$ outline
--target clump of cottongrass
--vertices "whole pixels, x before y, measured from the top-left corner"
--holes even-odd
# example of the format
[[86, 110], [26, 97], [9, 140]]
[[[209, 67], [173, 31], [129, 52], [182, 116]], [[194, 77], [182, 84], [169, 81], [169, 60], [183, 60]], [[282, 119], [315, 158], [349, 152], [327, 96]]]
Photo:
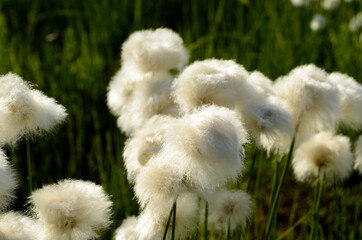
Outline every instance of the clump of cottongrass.
[[4, 152], [0, 149], [0, 211], [5, 209], [14, 197], [14, 191], [17, 185], [17, 183], [15, 173], [11, 167]]
[[354, 169], [358, 170], [360, 174], [361, 173], [362, 175], [362, 134], [358, 139], [356, 143], [355, 144], [355, 158]]
[[241, 226], [245, 227], [247, 220], [251, 214], [252, 208], [252, 201], [250, 196], [245, 192], [241, 190], [228, 190], [224, 189], [217, 192], [213, 195], [213, 198], [209, 202], [209, 221], [211, 225], [215, 229], [227, 232], [229, 236], [231, 231]]
[[176, 239], [185, 239], [186, 236], [197, 228], [198, 204], [198, 199], [197, 195], [190, 193], [184, 193], [179, 196], [177, 200], [175, 222], [175, 226], [172, 218], [170, 221], [168, 227], [167, 225], [170, 215], [170, 211], [173, 207], [174, 202], [171, 200], [165, 202], [163, 206], [155, 206], [152, 204], [148, 205], [142, 212], [138, 218], [138, 221], [135, 230], [137, 238], [135, 239], [144, 240], [155, 240], [162, 239], [167, 228], [167, 235], [166, 239], [171, 239], [171, 230], [174, 226]]
[[155, 30], [145, 30], [133, 32], [122, 46], [122, 64], [126, 65], [129, 64], [137, 66], [142, 72], [153, 72], [168, 71], [175, 68], [180, 69], [187, 64], [189, 56], [187, 51], [183, 44], [183, 40], [178, 34], [171, 30], [166, 28], [159, 28]]
[[106, 228], [110, 223], [110, 213], [112, 204], [100, 185], [98, 186], [93, 183], [79, 180], [65, 180], [56, 184], [48, 185], [32, 193], [30, 200], [33, 205], [33, 209], [37, 216], [41, 225], [44, 229], [47, 239], [57, 239], [61, 240], [66, 239], [79, 240], [83, 240], [95, 238], [99, 229]]
[[312, 19], [310, 23], [310, 27], [313, 31], [317, 31], [321, 30], [325, 28], [327, 24], [327, 20], [325, 16], [321, 14], [315, 14]]
[[62, 105], [57, 104], [55, 100], [44, 95], [44, 94], [37, 90], [32, 89], [30, 85], [17, 75], [10, 73], [0, 76], [0, 127], [0, 143], [15, 143], [22, 135], [30, 135], [38, 133], [42, 131], [48, 131], [55, 127], [59, 123], [63, 121], [66, 116], [66, 111]]
[[136, 177], [144, 166], [145, 166], [152, 157], [156, 156], [161, 149], [164, 142], [164, 134], [167, 129], [170, 122], [175, 119], [167, 116], [156, 115], [146, 122], [144, 126], [135, 132], [133, 136], [126, 141], [123, 154], [123, 158], [127, 172], [128, 180], [132, 183], [134, 183]]
[[324, 176], [327, 183], [333, 183], [335, 179], [342, 181], [349, 177], [352, 171], [353, 155], [351, 151], [349, 138], [345, 137], [346, 136], [335, 135], [329, 132], [320, 132], [301, 144], [296, 150], [292, 163], [294, 172], [298, 181], [309, 181], [318, 180], [319, 177]]
[[349, 76], [345, 74], [334, 72], [329, 75], [328, 79], [338, 87], [341, 97], [341, 110], [342, 112], [340, 121], [343, 126], [357, 130], [362, 126], [362, 87], [356, 80]]
[[130, 216], [122, 222], [121, 226], [116, 229], [115, 234], [115, 240], [138, 240], [137, 235], [136, 237], [135, 229], [138, 221], [136, 216]]
[[244, 149], [243, 145], [248, 141], [247, 137], [247, 133], [234, 111], [222, 107], [212, 106], [208, 106], [196, 110], [180, 119], [174, 129], [166, 134], [164, 148], [161, 156], [166, 162], [169, 156], [173, 156], [169, 161], [176, 166], [178, 170], [184, 174], [184, 179], [190, 186], [195, 188], [204, 193], [211, 191], [216, 187], [224, 185], [227, 182], [236, 178], [240, 173], [243, 168]]
[[242, 111], [242, 119], [245, 123], [246, 128], [251, 132], [251, 134], [255, 139], [257, 145], [267, 150], [267, 152], [276, 151], [281, 153], [285, 153], [288, 150], [290, 142], [286, 140], [290, 139], [293, 134], [293, 119], [287, 110], [284, 102], [278, 98], [273, 96], [268, 98], [263, 102], [255, 104], [247, 104]]
[[178, 115], [178, 106], [172, 101], [171, 94], [171, 87], [174, 77], [170, 71], [176, 69], [180, 70], [185, 66], [188, 61], [188, 54], [182, 40], [178, 34], [169, 29], [159, 28], [161, 29], [140, 31], [134, 33], [122, 44], [122, 67], [112, 79], [108, 87], [107, 100], [108, 106], [113, 114], [118, 117], [117, 124], [126, 135], [131, 135], [145, 123], [150, 118], [155, 115]]
[[217, 188], [236, 178], [240, 173], [243, 168], [243, 163], [244, 149], [242, 145], [247, 141], [247, 134], [234, 111], [222, 107], [212, 106], [204, 107], [171, 122], [165, 133], [163, 146], [160, 152], [148, 162], [146, 166], [141, 170], [136, 178], [135, 191], [138, 199], [142, 207], [151, 202], [163, 203], [169, 199], [176, 201], [177, 197], [182, 193], [190, 190], [198, 192], [206, 197]]
[[39, 223], [34, 219], [30, 217], [13, 212], [8, 212], [0, 215], [0, 239], [19, 240], [41, 240], [46, 239], [43, 231]]
[[173, 87], [173, 95], [175, 102], [179, 104], [181, 112], [188, 113], [197, 108], [204, 105], [216, 105], [226, 107], [230, 109], [234, 109], [239, 100], [244, 101], [253, 95], [253, 89], [247, 81], [248, 73], [243, 67], [230, 60], [207, 59], [202, 61], [197, 61], [187, 67], [175, 80]]
[[335, 129], [337, 123], [341, 115], [341, 103], [340, 94], [336, 85], [328, 81], [328, 73], [312, 64], [306, 65], [300, 66], [292, 70], [288, 75], [278, 78], [274, 84], [276, 95], [286, 102], [288, 111], [291, 113], [294, 121], [294, 128], [296, 128], [299, 123], [299, 129], [297, 137], [297, 145], [302, 141], [317, 132], [326, 130], [327, 131]]

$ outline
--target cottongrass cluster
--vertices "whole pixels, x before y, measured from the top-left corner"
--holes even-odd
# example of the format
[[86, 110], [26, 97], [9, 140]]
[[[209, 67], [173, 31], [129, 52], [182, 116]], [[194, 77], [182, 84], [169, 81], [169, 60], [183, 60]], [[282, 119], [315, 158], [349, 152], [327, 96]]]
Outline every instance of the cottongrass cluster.
[[[335, 134], [340, 127], [357, 131], [362, 127], [362, 87], [351, 77], [342, 73], [330, 73], [312, 64], [299, 66], [274, 81], [258, 71], [249, 72], [242, 66], [231, 60], [209, 59], [196, 61], [187, 66], [188, 54], [179, 35], [168, 29], [135, 31], [122, 46], [122, 67], [110, 82], [107, 96], [108, 106], [117, 119], [119, 128], [129, 136], [125, 146], [123, 156], [128, 178], [134, 189], [135, 195], [141, 207], [141, 215], [128, 217], [115, 233], [115, 239], [183, 239], [197, 231], [207, 235], [209, 231], [218, 231], [230, 238], [232, 232], [245, 224], [252, 211], [252, 201], [250, 196], [242, 190], [226, 188], [228, 184], [241, 177], [244, 168], [245, 146], [252, 139], [257, 147], [280, 160], [287, 154], [284, 170], [274, 186], [265, 238], [269, 238], [276, 212], [281, 187], [288, 167], [291, 162], [297, 180], [315, 184], [321, 190], [325, 180], [330, 185], [348, 178], [352, 172], [354, 158], [348, 137]], [[356, 146], [355, 168], [361, 171], [361, 139]], [[332, 10], [332, 3], [325, 2], [325, 7]], [[312, 236], [318, 219], [314, 217]], [[175, 68], [179, 74], [171, 74]], [[316, 206], [314, 216], [319, 214]]]
[[31, 85], [15, 74], [10, 73], [0, 77], [0, 146], [0, 239], [39, 240], [48, 240], [52, 239], [65, 240], [82, 240], [93, 239], [98, 236], [97, 232], [110, 224], [111, 208], [112, 204], [102, 187], [90, 182], [78, 180], [65, 180], [55, 184], [49, 185], [30, 193], [28, 213], [15, 212], [9, 210], [11, 203], [15, 198], [14, 192], [17, 186], [16, 174], [2, 149], [5, 144], [15, 145], [17, 141], [24, 137], [34, 136], [44, 132], [52, 130], [55, 126], [64, 121], [66, 114], [64, 107], [60, 105], [53, 99], [46, 96], [38, 90], [33, 89]]

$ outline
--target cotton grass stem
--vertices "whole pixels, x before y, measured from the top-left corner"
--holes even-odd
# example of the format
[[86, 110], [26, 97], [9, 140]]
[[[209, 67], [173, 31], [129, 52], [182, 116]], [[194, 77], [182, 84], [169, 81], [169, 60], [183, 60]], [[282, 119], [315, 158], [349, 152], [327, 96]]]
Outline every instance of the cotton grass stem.
[[250, 193], [248, 192], [250, 192], [252, 177], [253, 179], [253, 175], [255, 164], [257, 157], [257, 151], [259, 150], [255, 150], [253, 154], [251, 165], [250, 172], [250, 174], [247, 187], [246, 192]]
[[164, 234], [162, 239], [165, 240], [167, 235], [169, 225], [171, 221], [171, 218], [173, 214], [173, 208], [172, 208], [169, 215], [168, 220], [166, 224]]
[[29, 193], [31, 193], [33, 188], [32, 185], [32, 172], [31, 159], [30, 144], [29, 140], [26, 140], [26, 144], [27, 160], [28, 175], [29, 189]]
[[173, 205], [173, 214], [172, 229], [172, 238], [170, 239], [174, 240], [175, 238], [175, 234], [176, 230], [175, 232], [176, 220], [176, 209], [177, 205], [176, 204], [176, 200]]
[[319, 208], [324, 185], [324, 173], [322, 177], [321, 174], [321, 172], [319, 171], [317, 184], [315, 188], [314, 209], [313, 207], [313, 219], [310, 236], [309, 238], [310, 240], [314, 239], [314, 234], [318, 226], [319, 214]]
[[230, 217], [228, 220], [227, 233], [227, 240], [230, 240], [231, 234], [230, 223], [231, 225], [230, 221]]
[[206, 200], [205, 205], [205, 209], [204, 224], [204, 238], [205, 240], [208, 239], [208, 225], [207, 227], [208, 223], [208, 203]]
[[285, 164], [277, 189], [275, 193], [275, 196], [272, 201], [270, 209], [270, 213], [268, 217], [268, 221], [267, 223], [265, 235], [265, 239], [268, 239], [270, 235], [272, 224], [274, 218], [273, 217], [276, 211], [277, 206], [281, 189], [286, 175], [287, 170], [290, 164], [295, 143], [296, 135], [295, 133], [293, 137], [293, 138], [288, 155], [288, 157]]

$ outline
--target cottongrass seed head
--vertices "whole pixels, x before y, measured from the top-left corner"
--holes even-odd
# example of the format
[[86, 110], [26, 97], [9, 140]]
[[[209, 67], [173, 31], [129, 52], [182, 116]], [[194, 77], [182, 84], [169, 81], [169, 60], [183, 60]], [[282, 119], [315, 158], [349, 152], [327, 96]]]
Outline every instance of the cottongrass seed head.
[[233, 110], [241, 97], [247, 98], [247, 96], [251, 96], [253, 92], [251, 86], [247, 84], [248, 72], [241, 66], [230, 60], [207, 59], [202, 61], [197, 61], [190, 65], [175, 79], [173, 87], [173, 95], [175, 102], [179, 104], [181, 112], [188, 113], [197, 108], [204, 105], [216, 105], [226, 107]]
[[29, 200], [33, 205], [33, 209], [45, 230], [48, 239], [69, 240], [83, 240], [95, 238], [97, 235], [97, 231], [108, 226], [110, 223], [111, 208], [112, 204], [102, 187], [90, 182], [77, 180], [64, 180], [56, 184], [48, 185], [40, 189], [33, 192]]
[[[162, 208], [150, 204], [143, 210], [138, 218], [138, 222], [135, 230], [136, 234], [138, 240], [155, 240], [162, 239], [167, 223], [169, 215], [173, 205], [173, 201], [169, 201], [164, 203]], [[188, 192], [180, 195], [177, 200], [176, 213], [176, 218], [175, 233], [176, 239], [183, 240], [190, 233], [197, 229], [198, 204], [198, 198], [195, 194]], [[167, 238], [165, 239], [171, 239], [172, 225], [172, 220], [171, 220], [168, 231]]]
[[137, 217], [135, 216], [131, 216], [127, 218], [122, 222], [121, 226], [116, 229], [114, 239], [117, 240], [138, 240], [137, 236], [136, 235], [135, 229], [137, 225]]
[[123, 155], [123, 159], [126, 167], [128, 180], [132, 183], [134, 183], [136, 177], [144, 166], [147, 164], [150, 159], [158, 154], [161, 149], [164, 142], [164, 138], [165, 132], [170, 124], [170, 122], [174, 120], [174, 118], [166, 116], [156, 115], [150, 119], [145, 123], [143, 127], [136, 131], [133, 136], [128, 139], [125, 144]]
[[327, 24], [327, 20], [325, 16], [321, 14], [315, 14], [312, 19], [310, 23], [310, 27], [312, 31], [319, 31], [325, 28]]
[[341, 109], [342, 113], [341, 116], [340, 121], [343, 126], [357, 130], [362, 127], [362, 86], [351, 77], [345, 74], [334, 72], [329, 75], [328, 80], [333, 83], [338, 87], [340, 93], [341, 99]]
[[1, 148], [0, 149], [0, 212], [6, 208], [14, 197], [14, 191], [17, 185], [17, 183], [15, 173], [11, 167], [4, 152], [3, 152]]
[[362, 173], [362, 134], [358, 139], [355, 144], [355, 158], [354, 169], [358, 170], [361, 175]]
[[40, 131], [48, 131], [65, 119], [66, 115], [65, 108], [61, 105], [57, 104], [55, 100], [46, 96], [42, 93], [40, 91], [31, 89], [30, 85], [17, 75], [9, 73], [0, 77], [0, 85], [1, 89], [0, 94], [0, 136], [0, 143], [15, 143], [21, 135], [30, 134], [34, 134]]
[[328, 74], [323, 70], [312, 64], [296, 67], [286, 76], [281, 77], [276, 80], [274, 84], [274, 89], [278, 97], [279, 97], [286, 102], [288, 111], [291, 113], [294, 121], [294, 129], [299, 123], [299, 128], [297, 141], [297, 145], [303, 140], [308, 138], [315, 133], [319, 131], [329, 131], [335, 129], [337, 123], [341, 115], [341, 100], [338, 88], [328, 80]]
[[181, 69], [187, 64], [189, 57], [188, 50], [184, 47], [182, 38], [176, 33], [170, 29], [164, 28], [159, 28], [155, 30], [145, 30], [133, 32], [122, 46], [122, 65], [132, 64], [137, 66], [142, 72], [153, 72], [168, 71], [172, 69]]
[[318, 177], [320, 171], [322, 178], [324, 174], [327, 183], [333, 183], [335, 179], [342, 181], [349, 177], [352, 171], [353, 155], [351, 151], [349, 138], [344, 136], [336, 135], [330, 132], [320, 132], [301, 144], [296, 150], [292, 162], [294, 173], [298, 181], [312, 181], [319, 178]]
[[27, 216], [18, 213], [12, 212], [8, 212], [0, 215], [0, 239], [9, 240], [49, 240], [45, 236], [43, 230], [37, 220]]
[[208, 106], [197, 109], [193, 112], [182, 117], [179, 122], [172, 131], [167, 132], [165, 139], [166, 139], [162, 153], [164, 159], [170, 161], [180, 171], [184, 174], [185, 182], [199, 191], [205, 194], [217, 187], [224, 184], [230, 180], [235, 179], [240, 173], [243, 168], [244, 150], [243, 144], [248, 141], [247, 133], [237, 116], [235, 112], [224, 107], [212, 106]]
[[241, 190], [229, 190], [223, 189], [213, 194], [213, 198], [209, 202], [209, 220], [212, 227], [218, 230], [227, 231], [229, 219], [230, 221], [230, 229], [233, 230], [239, 226], [246, 226], [246, 222], [250, 215], [252, 210], [252, 201], [250, 196], [245, 192]]

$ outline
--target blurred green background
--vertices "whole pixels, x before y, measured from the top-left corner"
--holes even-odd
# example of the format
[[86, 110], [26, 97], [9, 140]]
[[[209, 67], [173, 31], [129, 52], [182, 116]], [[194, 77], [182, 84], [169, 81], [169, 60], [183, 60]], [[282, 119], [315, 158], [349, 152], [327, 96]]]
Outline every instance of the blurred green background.
[[[349, 33], [348, 24], [351, 17], [361, 10], [362, 1], [342, 2], [337, 10], [331, 11], [321, 10], [319, 3], [309, 7], [296, 8], [287, 0], [256, 1], [250, 0], [161, 0], [153, 1], [131, 0], [0, 0], [0, 75], [10, 71], [15, 72], [66, 107], [69, 114], [65, 124], [51, 134], [36, 138], [31, 143], [32, 170], [34, 188], [66, 178], [86, 179], [101, 184], [110, 195], [114, 203], [114, 225], [103, 235], [103, 239], [110, 239], [113, 231], [126, 216], [137, 213], [138, 205], [126, 180], [122, 160], [123, 144], [126, 138], [116, 127], [116, 118], [111, 115], [106, 105], [106, 90], [110, 79], [120, 67], [120, 46], [133, 31], [147, 28], [168, 27], [179, 33], [190, 53], [191, 60], [210, 58], [234, 59], [248, 70], [258, 70], [273, 79], [288, 72], [295, 66], [308, 63], [314, 63], [330, 72], [337, 71], [347, 73], [360, 81], [362, 77], [362, 42], [358, 33]], [[295, 182], [290, 171], [288, 175], [286, 190], [282, 195], [279, 209], [280, 221], [278, 231], [282, 232], [297, 221], [313, 204], [312, 187]], [[272, 179], [271, 162], [260, 160], [257, 181], [253, 182], [252, 194], [257, 208], [252, 219], [254, 230], [251, 236], [257, 238], [263, 232]], [[352, 212], [341, 214], [345, 223], [336, 227], [328, 226], [337, 216], [328, 214], [329, 208], [321, 208], [321, 214], [326, 218], [325, 231], [328, 237], [354, 239], [362, 228], [358, 222], [361, 216], [359, 208], [360, 197], [355, 202], [346, 197], [345, 210], [352, 207]], [[23, 210], [29, 194], [28, 188], [25, 140], [15, 148], [7, 147], [6, 151], [11, 157], [19, 176], [19, 188], [14, 206], [18, 210]], [[323, 13], [327, 18], [327, 27], [319, 32], [312, 32], [308, 24], [315, 13]], [[358, 195], [361, 179], [355, 174], [352, 180], [345, 184], [348, 194]], [[289, 239], [304, 238], [302, 233], [308, 230], [302, 225], [296, 229], [296, 235], [290, 234]], [[241, 180], [243, 190], [248, 178], [247, 170]], [[327, 196], [325, 203], [330, 201]]]

